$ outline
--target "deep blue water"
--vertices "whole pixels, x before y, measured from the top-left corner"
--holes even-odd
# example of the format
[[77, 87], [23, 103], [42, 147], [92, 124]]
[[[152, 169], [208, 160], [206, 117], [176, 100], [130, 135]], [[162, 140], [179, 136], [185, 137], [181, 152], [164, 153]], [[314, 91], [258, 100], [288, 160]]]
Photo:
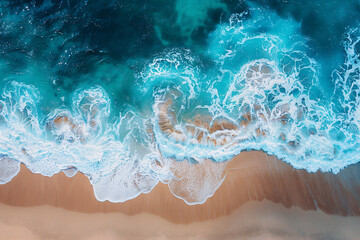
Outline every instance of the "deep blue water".
[[[168, 184], [173, 194], [191, 204], [201, 203], [214, 193], [223, 181], [225, 162], [242, 151], [263, 150], [294, 166], [311, 172], [322, 171], [337, 173], [347, 166], [359, 162], [360, 144], [360, 4], [359, 0], [335, 1], [310, 0], [296, 1], [257, 0], [252, 1], [218, 0], [135, 1], [113, 0], [58, 0], [28, 1], [0, 0], [0, 81], [1, 85], [0, 116], [0, 183], [7, 183], [18, 173], [20, 163], [24, 163], [32, 172], [50, 176], [61, 171], [70, 176], [79, 171], [88, 176], [98, 200], [121, 202], [150, 191], [160, 181]], [[208, 127], [220, 122], [232, 125], [214, 132]], [[187, 161], [195, 168], [207, 164], [201, 172], [187, 170], [190, 165], [181, 165], [180, 161]], [[164, 120], [172, 126], [163, 128]]]

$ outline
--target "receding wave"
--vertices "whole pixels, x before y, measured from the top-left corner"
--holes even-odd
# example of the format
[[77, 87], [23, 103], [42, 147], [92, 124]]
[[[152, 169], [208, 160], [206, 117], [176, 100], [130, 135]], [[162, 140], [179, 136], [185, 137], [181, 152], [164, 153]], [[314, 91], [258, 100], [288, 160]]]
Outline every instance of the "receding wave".
[[[109, 94], [100, 86], [85, 87], [73, 92], [70, 106], [65, 104], [48, 112], [41, 107], [42, 97], [36, 87], [13, 80], [3, 90], [0, 102], [0, 183], [7, 183], [18, 173], [22, 162], [33, 172], [51, 176], [62, 171], [70, 177], [80, 172], [86, 175], [93, 186], [96, 198], [100, 201], [123, 202], [150, 191], [160, 182], [166, 183], [174, 195], [190, 204], [202, 203], [215, 192], [225, 178], [225, 170], [227, 162], [242, 151], [253, 150], [262, 150], [274, 155], [295, 167], [312, 172], [320, 170], [336, 173], [347, 166], [358, 162], [360, 115], [359, 103], [360, 73], [360, 61], [358, 53], [360, 38], [359, 29], [350, 29], [344, 39], [345, 62], [333, 70], [334, 91], [330, 93], [322, 85], [320, 80], [321, 66], [316, 59], [307, 56], [307, 39], [299, 34], [299, 24], [290, 20], [281, 19], [271, 12], [264, 13], [259, 10], [252, 10], [252, 20], [246, 18], [248, 12], [232, 15], [228, 23], [221, 24], [209, 35], [207, 56], [216, 64], [209, 69], [205, 68], [199, 57], [187, 49], [172, 48], [160, 53], [146, 63], [144, 68], [138, 72], [133, 90], [138, 102], [136, 106], [127, 103], [116, 109]], [[268, 26], [269, 13], [273, 22], [265, 34], [261, 29]]]

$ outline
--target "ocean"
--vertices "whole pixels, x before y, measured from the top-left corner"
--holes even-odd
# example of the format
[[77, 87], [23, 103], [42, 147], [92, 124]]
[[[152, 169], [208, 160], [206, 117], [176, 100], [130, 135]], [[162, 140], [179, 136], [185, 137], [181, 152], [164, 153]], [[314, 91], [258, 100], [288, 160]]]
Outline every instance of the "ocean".
[[[80, 172], [86, 175], [93, 186], [96, 198], [100, 201], [123, 202], [149, 192], [160, 182], [167, 184], [174, 195], [191, 205], [204, 203], [223, 182], [226, 163], [242, 151], [261, 150], [280, 159], [298, 169], [336, 173], [348, 166], [359, 162], [360, 130], [360, 2], [356, 0], [339, 1], [305, 0], [260, 0], [246, 1], [224, 0], [136, 0], [80, 0], [0, 0], [0, 183], [7, 183], [19, 172], [21, 162], [33, 173], [51, 176], [62, 171], [70, 177]], [[201, 169], [195, 173], [189, 170], [189, 166], [196, 166]]]

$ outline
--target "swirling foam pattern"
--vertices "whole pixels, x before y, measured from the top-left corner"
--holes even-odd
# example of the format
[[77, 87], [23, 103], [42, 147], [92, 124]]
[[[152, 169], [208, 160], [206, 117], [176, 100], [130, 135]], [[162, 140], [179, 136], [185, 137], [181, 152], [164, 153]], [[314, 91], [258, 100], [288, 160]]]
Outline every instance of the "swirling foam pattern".
[[145, 66], [137, 71], [129, 91], [136, 98], [133, 102], [113, 103], [117, 98], [106, 91], [106, 81], [82, 87], [72, 93], [58, 106], [45, 111], [46, 99], [34, 85], [13, 79], [3, 88], [0, 104], [0, 183], [7, 183], [18, 173], [20, 163], [25, 164], [32, 172], [50, 176], [62, 171], [70, 177], [79, 171], [87, 176], [93, 186], [96, 198], [100, 201], [123, 202], [150, 191], [160, 182], [167, 184], [173, 194], [189, 204], [201, 204], [216, 191], [224, 179], [227, 162], [242, 151], [253, 150], [262, 150], [274, 155], [295, 167], [312, 172], [320, 170], [337, 173], [346, 166], [359, 162], [360, 94], [360, 58], [359, 54], [360, 38], [359, 30], [351, 28], [344, 38], [343, 44], [345, 55], [344, 61], [334, 68], [331, 75], [335, 87], [330, 91], [322, 82], [323, 75], [321, 61], [308, 55], [309, 49], [308, 39], [300, 33], [300, 24], [294, 20], [281, 18], [270, 10], [251, 9], [240, 14], [233, 14], [227, 22], [217, 25], [207, 38], [206, 49], [202, 54], [183, 48], [167, 48], [145, 62]]

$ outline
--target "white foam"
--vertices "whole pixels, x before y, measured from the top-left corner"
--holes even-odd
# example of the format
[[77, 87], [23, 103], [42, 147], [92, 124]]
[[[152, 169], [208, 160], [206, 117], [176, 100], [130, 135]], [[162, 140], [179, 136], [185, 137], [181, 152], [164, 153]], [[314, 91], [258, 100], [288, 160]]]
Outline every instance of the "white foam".
[[[207, 198], [213, 195], [224, 179], [226, 162], [244, 150], [263, 150], [289, 163], [296, 168], [301, 168], [311, 172], [319, 170], [337, 172], [347, 166], [358, 162], [360, 118], [359, 97], [360, 80], [359, 76], [360, 62], [356, 48], [360, 42], [359, 33], [352, 29], [344, 45], [347, 56], [343, 69], [334, 72], [336, 88], [332, 99], [315, 99], [312, 94], [315, 89], [321, 93], [321, 87], [318, 80], [319, 66], [315, 60], [307, 56], [303, 49], [307, 42], [296, 33], [299, 27], [295, 24], [285, 33], [273, 31], [269, 35], [254, 30], [265, 23], [264, 14], [254, 14], [254, 21], [243, 21], [244, 15], [233, 15], [228, 24], [220, 24], [210, 38], [208, 56], [216, 63], [213, 68], [205, 72], [202, 68], [200, 60], [189, 50], [179, 49], [169, 49], [155, 57], [139, 74], [134, 90], [143, 106], [142, 111], [123, 105], [119, 113], [113, 113], [110, 96], [99, 86], [78, 90], [73, 94], [72, 106], [61, 106], [45, 116], [39, 109], [41, 96], [35, 87], [15, 82], [4, 88], [0, 105], [0, 183], [8, 182], [18, 173], [20, 163], [24, 163], [32, 172], [50, 176], [62, 171], [70, 178], [79, 171], [86, 175], [93, 186], [96, 198], [100, 201], [123, 202], [152, 190], [159, 181], [168, 184], [172, 193], [189, 204], [197, 204], [205, 202]], [[211, 130], [212, 126], [222, 121], [232, 127]], [[243, 57], [255, 48], [262, 57]], [[275, 18], [273, 26], [285, 24], [287, 20]], [[197, 114], [206, 124], [196, 123]]]
[[5, 156], [0, 156], [0, 184], [4, 184], [11, 181], [13, 177], [15, 177], [18, 173], [20, 170], [20, 164], [19, 162], [9, 158]]

